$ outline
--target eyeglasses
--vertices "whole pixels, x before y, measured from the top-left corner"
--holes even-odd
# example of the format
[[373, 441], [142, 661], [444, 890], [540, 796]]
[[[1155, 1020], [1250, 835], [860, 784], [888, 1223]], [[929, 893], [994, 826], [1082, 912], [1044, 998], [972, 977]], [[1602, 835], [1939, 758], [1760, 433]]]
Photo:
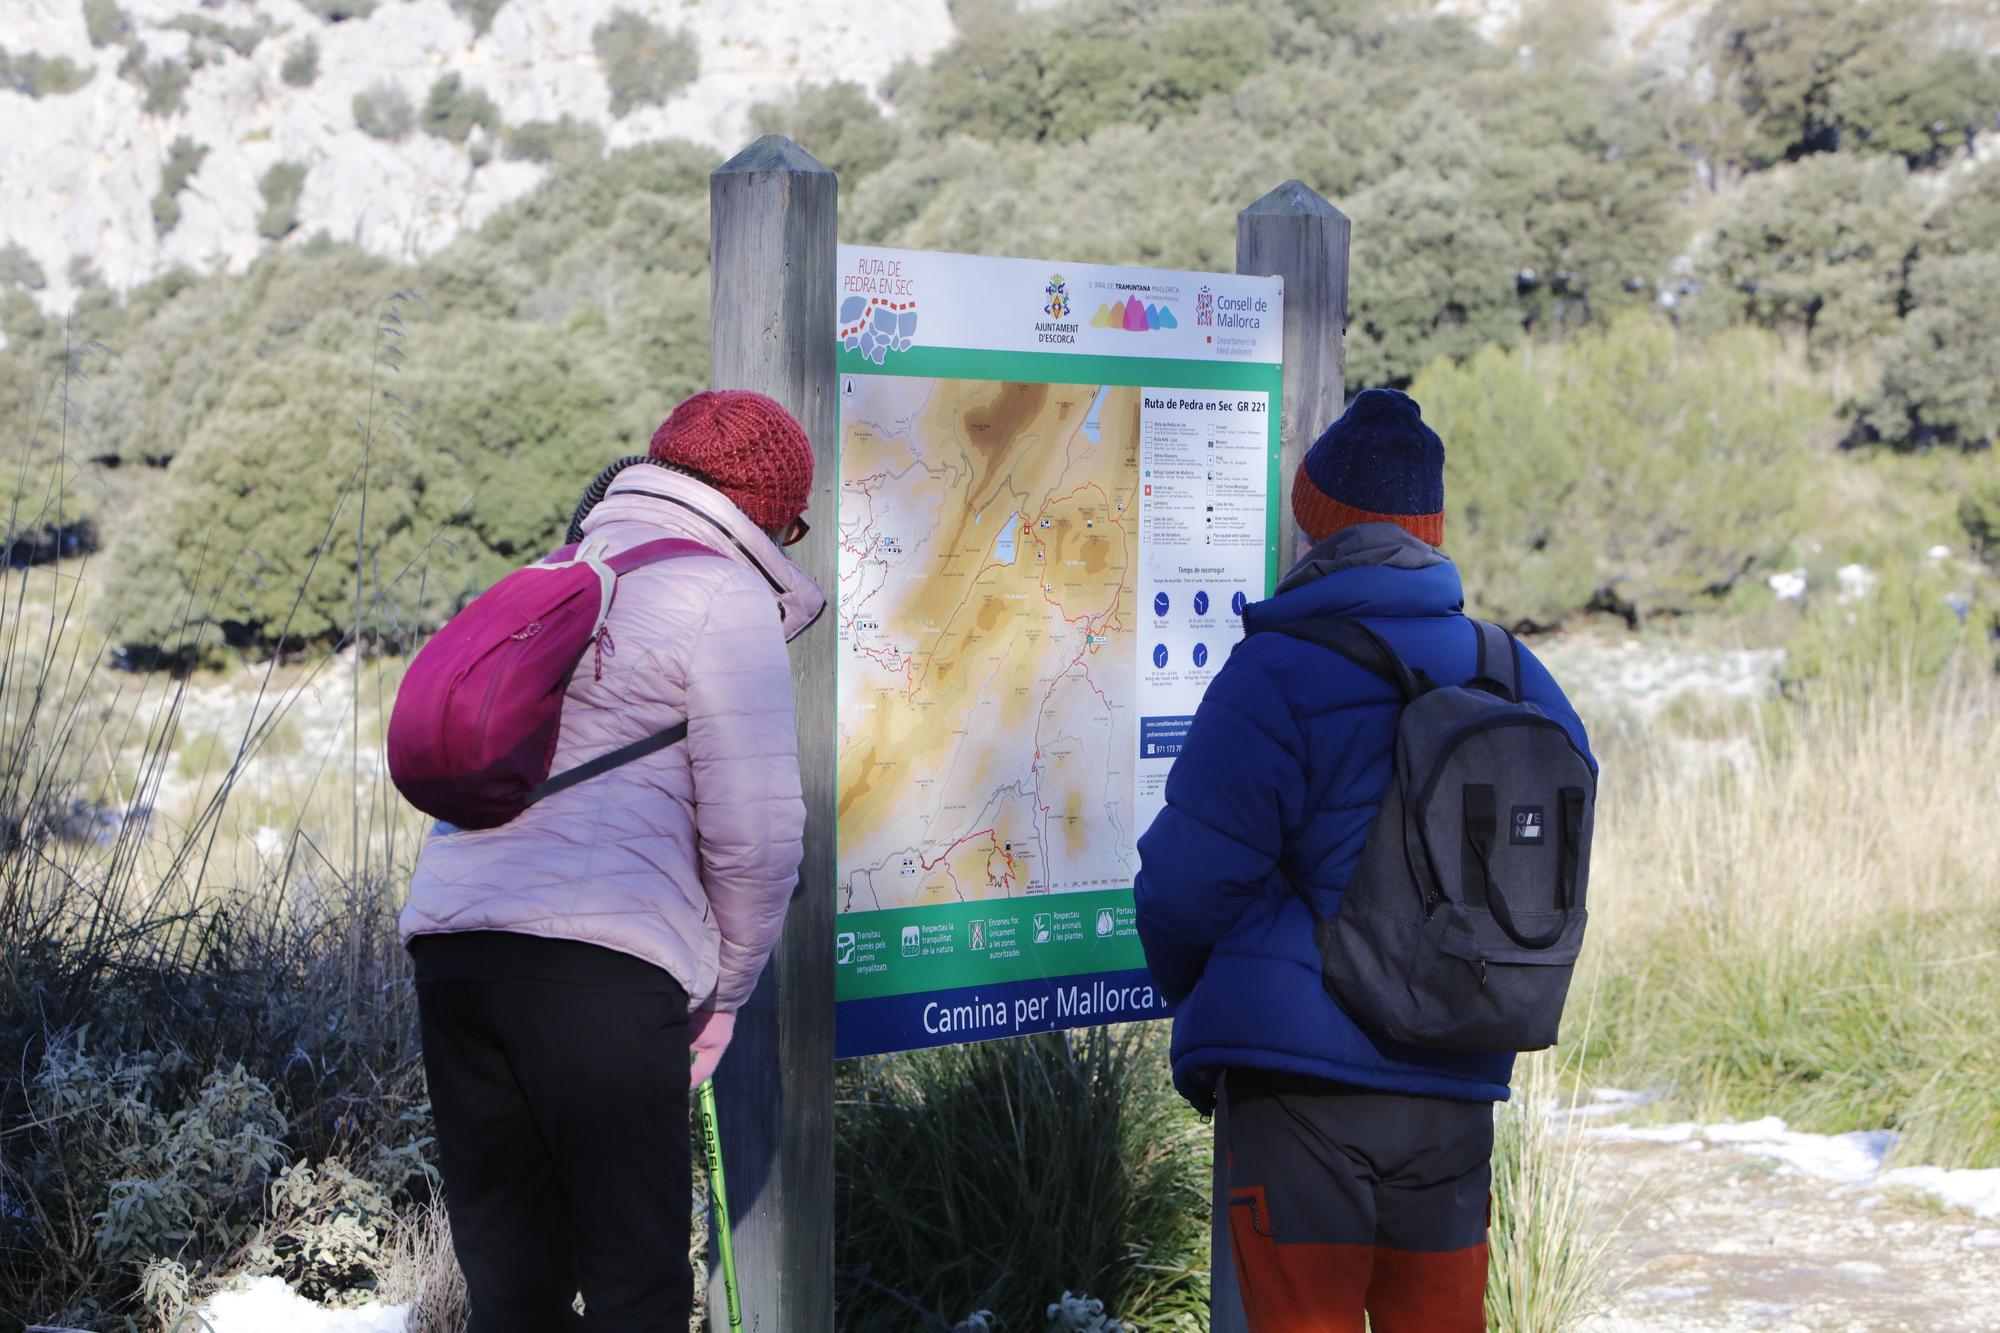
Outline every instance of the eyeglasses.
[[779, 543], [783, 547], [791, 547], [805, 538], [810, 530], [810, 524], [801, 516], [794, 519], [781, 537]]

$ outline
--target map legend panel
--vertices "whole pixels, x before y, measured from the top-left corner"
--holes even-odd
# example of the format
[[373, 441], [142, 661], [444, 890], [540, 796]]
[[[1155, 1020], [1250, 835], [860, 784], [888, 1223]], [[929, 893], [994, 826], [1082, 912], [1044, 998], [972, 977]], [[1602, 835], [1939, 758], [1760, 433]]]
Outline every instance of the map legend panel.
[[1163, 805], [1166, 775], [1182, 746], [1147, 731], [1150, 724], [1190, 721], [1204, 691], [1241, 634], [1240, 611], [1223, 620], [1216, 605], [1235, 606], [1243, 589], [1262, 590], [1266, 576], [1270, 423], [1275, 406], [1266, 395], [1205, 389], [1143, 389], [1139, 419], [1139, 462], [1142, 484], [1138, 553], [1142, 598], [1149, 598], [1154, 613], [1142, 638], [1136, 698], [1143, 721], [1139, 750], [1134, 758], [1136, 826], [1143, 832]]

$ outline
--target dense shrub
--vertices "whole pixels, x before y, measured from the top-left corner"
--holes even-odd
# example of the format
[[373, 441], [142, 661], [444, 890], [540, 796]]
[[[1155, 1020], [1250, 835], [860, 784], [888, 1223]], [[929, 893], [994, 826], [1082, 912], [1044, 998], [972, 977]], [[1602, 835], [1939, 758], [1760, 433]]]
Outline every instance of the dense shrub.
[[1882, 370], [1880, 388], [1863, 414], [1874, 432], [1896, 443], [1910, 445], [1944, 444], [1970, 448], [1989, 445], [2000, 437], [2000, 168], [1988, 166], [1961, 180], [1931, 218], [1917, 240], [1902, 299], [1908, 311], [1879, 348]]
[[156, 234], [163, 236], [174, 228], [181, 216], [178, 195], [199, 169], [209, 150], [207, 146], [198, 144], [183, 134], [176, 137], [170, 146], [167, 161], [163, 164], [160, 188], [152, 198], [151, 209]]
[[0, 245], [0, 287], [18, 286], [30, 290], [38, 290], [46, 286], [46, 274], [42, 267], [26, 249], [17, 242]]
[[415, 110], [407, 94], [396, 84], [378, 83], [356, 94], [351, 102], [356, 126], [372, 137], [385, 141], [398, 141], [408, 135], [415, 123]]
[[1695, 610], [1786, 549], [1808, 459], [1808, 432], [1821, 415], [1811, 397], [1792, 386], [1774, 340], [1742, 329], [1709, 341], [1686, 338], [1652, 317], [1635, 314], [1557, 347], [1483, 351], [1462, 366], [1439, 362], [1418, 377], [1411, 390], [1447, 443], [1447, 544], [1466, 572], [1469, 597], [1481, 613], [1516, 625], [1549, 627], [1596, 605], [1636, 618]]
[[[1592, 47], [1586, 59], [1508, 59], [1460, 23], [1356, 5], [1325, 12], [1269, 2], [1218, 11], [1179, 5], [1143, 10], [1102, 0], [1087, 0], [1037, 13], [966, 18], [967, 32], [923, 69], [902, 71], [889, 85], [906, 141], [891, 167], [844, 183], [843, 212], [852, 236], [881, 243], [1198, 268], [1232, 268], [1234, 214], [1275, 184], [1297, 175], [1355, 219], [1348, 384], [1404, 383], [1439, 353], [1461, 358], [1490, 341], [1517, 342], [1529, 328], [1568, 327], [1650, 301], [1687, 237], [1688, 161], [1674, 150], [1669, 105], [1632, 78], [1594, 72], [1609, 60]], [[1262, 43], [1254, 60], [1217, 55], [1205, 93], [1160, 99], [1184, 82], [1163, 76], [1167, 33], [1215, 35], [1217, 18]], [[1094, 82], [1057, 71], [1060, 61], [1114, 59], [1142, 72]], [[812, 136], [815, 121], [796, 108], [776, 108], [760, 123]], [[1099, 102], [1121, 88], [1136, 107]]]
[[114, 0], [84, 0], [83, 11], [87, 36], [92, 46], [99, 49], [128, 40], [131, 35], [130, 19]]
[[848, 180], [865, 175], [887, 165], [897, 152], [899, 136], [864, 88], [848, 81], [800, 87], [780, 103], [754, 105], [750, 114], [752, 128], [758, 134], [778, 133], [797, 141], [823, 163]]
[[628, 9], [619, 8], [592, 30], [593, 46], [604, 71], [611, 96], [610, 106], [613, 116], [623, 116], [640, 106], [664, 103], [672, 94], [694, 81], [699, 71], [698, 51], [692, 36], [686, 29], [669, 30]]
[[1086, 1290], [1140, 1328], [1171, 1328], [1206, 1311], [1210, 1133], [1170, 1088], [1160, 1026], [1033, 1036], [923, 1051], [841, 1065], [833, 1232], [842, 1326], [860, 1333], [920, 1326], [907, 1301], [940, 1317], [942, 1328], [975, 1309], [990, 1309], [1005, 1328], [1039, 1328], [1054, 1293]]
[[483, 90], [465, 87], [460, 75], [452, 73], [441, 77], [430, 88], [423, 108], [421, 124], [426, 132], [456, 143], [464, 143], [475, 128], [482, 128], [490, 134], [498, 130], [501, 123], [499, 109]]
[[33, 98], [66, 95], [87, 85], [95, 72], [93, 68], [79, 66], [64, 56], [47, 57], [34, 53], [14, 55], [0, 47], [0, 86]]
[[440, 584], [423, 582], [428, 539], [444, 525], [433, 515], [438, 499], [423, 487], [425, 471], [402, 435], [389, 429], [366, 441], [354, 423], [370, 413], [368, 381], [352, 359], [301, 350], [249, 369], [235, 380], [191, 447], [176, 458], [163, 491], [150, 499], [134, 532], [116, 554], [117, 590], [104, 609], [122, 641], [135, 648], [171, 647], [190, 607], [242, 643], [325, 641], [356, 623], [354, 578], [328, 544], [343, 503], [358, 506], [365, 453], [371, 528], [365, 550], [373, 570], [386, 570], [385, 585], [407, 565], [415, 571], [384, 610], [393, 620], [417, 621], [417, 598], [438, 593]]
[[294, 45], [289, 51], [281, 65], [280, 76], [283, 82], [292, 87], [310, 87], [316, 80], [319, 70], [319, 49], [316, 41], [309, 37]]
[[319, 17], [331, 23], [337, 23], [358, 18], [365, 18], [372, 14], [377, 7], [379, 0], [300, 0], [304, 7]]
[[1989, 58], [1966, 49], [1946, 6], [1905, 4], [1890, 0], [1724, 0], [1704, 19], [1703, 40], [1720, 84], [1712, 146], [1720, 155], [1754, 169], [1812, 154], [1843, 149], [1900, 156], [1912, 165], [1932, 164], [1991, 126], [2000, 105], [2000, 73]]
[[227, 24], [203, 15], [181, 15], [160, 26], [167, 29], [185, 32], [196, 38], [246, 57], [252, 54], [257, 46], [273, 30], [270, 21], [260, 16], [256, 23], [245, 25]]
[[[203, 608], [233, 642], [252, 646], [329, 641], [357, 629], [402, 636], [431, 627], [502, 573], [557, 546], [575, 494], [596, 460], [630, 451], [654, 421], [628, 414], [601, 375], [555, 332], [462, 319], [411, 325], [411, 353], [390, 397], [369, 382], [366, 363], [355, 356], [300, 350], [242, 369], [199, 423], [117, 558], [118, 587], [103, 609], [122, 641], [135, 648], [164, 649], [188, 604]], [[328, 547], [329, 522], [358, 514], [364, 486], [368, 517], [362, 545], [377, 587], [357, 609], [352, 570]]]
[[265, 206], [258, 220], [258, 234], [270, 240], [280, 239], [294, 231], [299, 224], [298, 204], [308, 170], [304, 164], [295, 162], [280, 162], [269, 168], [259, 179], [259, 191]]
[[1183, 2], [1138, 11], [1097, 3], [1026, 15], [998, 7], [968, 13], [959, 38], [920, 70], [908, 70], [894, 85], [895, 99], [922, 131], [933, 135], [964, 133], [987, 139], [1074, 141], [1110, 125], [1136, 123], [1150, 126], [1193, 109], [1206, 95], [1231, 90], [1271, 61], [1274, 39], [1263, 12], [1275, 6], [1200, 6]]
[[451, 0], [452, 8], [472, 25], [475, 35], [482, 35], [489, 30], [496, 15], [507, 0]]
[[151, 116], [171, 116], [184, 109], [186, 92], [191, 82], [193, 72], [188, 63], [169, 57], [156, 61], [147, 61], [147, 49], [143, 43], [134, 42], [118, 66], [119, 75], [136, 84], [145, 92], [141, 108]]
[[1958, 512], [1959, 520], [1969, 539], [1974, 554], [1990, 568], [2000, 572], [2000, 464], [1985, 469], [1987, 474], [1961, 500]]
[[546, 163], [575, 158], [597, 158], [603, 155], [605, 138], [602, 128], [593, 123], [565, 115], [556, 120], [529, 121], [512, 127], [507, 131], [505, 154], [510, 159]]
[[1767, 327], [1800, 331], [1816, 352], [1862, 347], [1893, 329], [1898, 317], [1904, 267], [1916, 238], [1919, 212], [1907, 169], [1899, 160], [1827, 153], [1760, 174], [1721, 201], [1699, 270], [1707, 289], [1703, 297], [1710, 322], [1743, 317]]

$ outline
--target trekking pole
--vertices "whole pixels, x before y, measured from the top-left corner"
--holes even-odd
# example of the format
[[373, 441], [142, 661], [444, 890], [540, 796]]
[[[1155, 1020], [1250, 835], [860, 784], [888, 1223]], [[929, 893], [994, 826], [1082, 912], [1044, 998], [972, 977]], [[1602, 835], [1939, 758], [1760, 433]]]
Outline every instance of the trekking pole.
[[734, 1257], [714, 1087], [712, 1079], [701, 1084], [697, 1100], [703, 1144], [707, 1161], [711, 1208], [711, 1232], [716, 1239], [718, 1257], [723, 1271], [729, 1333], [741, 1333], [744, 1327]]

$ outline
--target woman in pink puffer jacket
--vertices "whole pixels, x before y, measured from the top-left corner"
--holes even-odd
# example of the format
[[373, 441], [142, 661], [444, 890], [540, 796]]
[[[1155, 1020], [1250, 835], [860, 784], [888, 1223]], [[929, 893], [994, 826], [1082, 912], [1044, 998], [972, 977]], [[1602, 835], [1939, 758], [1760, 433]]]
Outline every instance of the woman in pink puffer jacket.
[[[804, 823], [786, 642], [819, 615], [824, 596], [777, 548], [803, 537], [813, 458], [803, 430], [778, 404], [758, 394], [702, 393], [681, 404], [653, 436], [650, 462], [622, 469], [581, 523], [584, 539], [615, 551], [670, 535], [696, 541], [716, 554], [671, 559], [622, 576], [609, 616], [603, 674], [580, 670], [566, 692], [554, 773], [686, 721], [686, 741], [551, 796], [497, 829], [438, 829], [425, 845], [400, 924], [415, 963], [425, 1059], [455, 1246], [473, 1300], [472, 1333], [576, 1327], [651, 1331], [684, 1328], [692, 1293], [686, 1262], [689, 1214], [688, 1092], [711, 1073], [778, 937], [797, 877]], [[584, 1325], [570, 1311], [579, 1290], [589, 1311]]]

